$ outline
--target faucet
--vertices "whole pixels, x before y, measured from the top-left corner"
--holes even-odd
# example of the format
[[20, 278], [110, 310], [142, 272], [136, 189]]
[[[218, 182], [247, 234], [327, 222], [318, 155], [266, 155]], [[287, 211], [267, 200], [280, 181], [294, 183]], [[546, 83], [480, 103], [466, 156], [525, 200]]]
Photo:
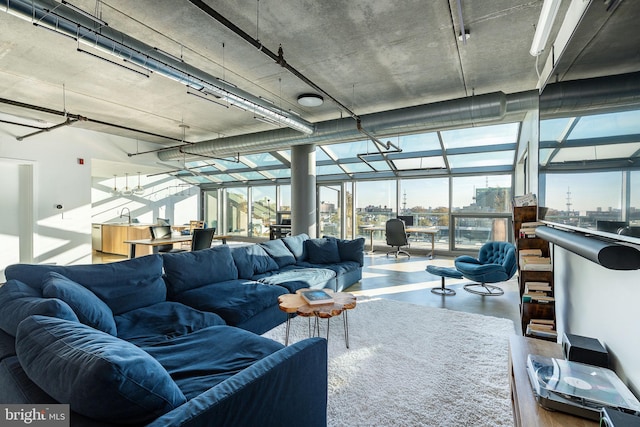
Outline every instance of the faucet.
[[127, 207], [123, 207], [120, 213], [120, 218], [121, 218], [126, 215], [124, 213], [125, 209], [126, 209], [128, 213], [127, 212], [128, 223], [131, 224], [131, 216], [130, 209]]

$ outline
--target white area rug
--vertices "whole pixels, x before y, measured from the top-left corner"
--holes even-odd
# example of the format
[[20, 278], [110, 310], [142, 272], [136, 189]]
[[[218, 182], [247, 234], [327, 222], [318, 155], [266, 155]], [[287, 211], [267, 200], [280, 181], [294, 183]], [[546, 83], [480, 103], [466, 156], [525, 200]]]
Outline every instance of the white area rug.
[[[509, 393], [508, 372], [508, 336], [514, 333], [514, 325], [510, 320], [380, 299], [359, 298], [357, 307], [349, 312], [350, 349], [345, 348], [342, 317], [332, 319], [330, 326], [329, 347], [329, 389], [328, 414], [329, 426], [513, 426]], [[298, 317], [292, 320], [290, 342], [295, 342], [308, 336], [308, 322], [306, 318]], [[284, 323], [264, 335], [284, 343], [285, 329]], [[326, 321], [322, 320], [321, 335], [326, 336]]]

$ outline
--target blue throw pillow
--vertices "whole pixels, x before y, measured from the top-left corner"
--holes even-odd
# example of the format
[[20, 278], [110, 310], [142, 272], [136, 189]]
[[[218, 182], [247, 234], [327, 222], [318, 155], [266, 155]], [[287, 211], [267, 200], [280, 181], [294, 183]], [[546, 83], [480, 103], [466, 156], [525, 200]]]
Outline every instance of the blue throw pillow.
[[71, 308], [61, 300], [44, 298], [41, 296], [40, 291], [29, 286], [17, 280], [10, 280], [5, 284], [0, 287], [0, 329], [13, 336], [16, 336], [18, 327], [21, 321], [32, 315], [43, 315], [65, 319], [72, 321], [79, 321], [77, 317]]
[[238, 279], [238, 272], [228, 245], [221, 245], [214, 248], [188, 252], [168, 253], [163, 254], [165, 277], [169, 294], [174, 296], [184, 291], [193, 289], [210, 284]]
[[64, 266], [48, 265], [15, 264], [8, 267], [5, 271], [7, 279], [16, 279], [40, 290], [45, 277], [49, 272], [56, 272], [82, 285], [90, 290], [108, 305], [115, 315], [166, 300], [166, 287], [162, 277], [162, 256], [155, 254], [128, 260], [103, 264], [77, 265]]
[[294, 256], [281, 239], [274, 239], [276, 240], [271, 240], [261, 243], [260, 244], [269, 255], [273, 258], [280, 268], [295, 264], [296, 260]]
[[280, 269], [278, 265], [267, 253], [263, 247], [257, 244], [250, 244], [252, 245], [234, 247], [232, 250], [232, 255], [237, 268], [239, 278], [244, 279], [250, 279], [255, 275], [260, 274]]
[[305, 246], [304, 242], [309, 239], [309, 235], [303, 233], [298, 235], [292, 236], [287, 236], [281, 239], [283, 242], [296, 258], [296, 261], [305, 261], [306, 259]]
[[360, 266], [364, 266], [364, 253], [365, 239], [361, 237], [353, 240], [349, 240], [337, 239], [338, 250], [340, 257], [341, 261], [353, 261], [358, 262]]
[[143, 423], [154, 419], [186, 402], [186, 398], [164, 368], [146, 352], [130, 343], [79, 323], [42, 316], [31, 316], [20, 323], [16, 340], [16, 353], [21, 365], [31, 380], [57, 401], [68, 403], [73, 411], [97, 420], [113, 423]]
[[77, 316], [80, 322], [94, 328], [115, 336], [117, 335], [117, 331], [113, 313], [109, 307], [93, 293], [89, 290], [81, 285], [55, 272], [49, 272], [46, 277], [43, 284], [43, 296], [50, 298], [57, 298], [67, 303], [72, 309]]
[[308, 262], [314, 264], [323, 264], [340, 263], [340, 256], [336, 239], [332, 238], [320, 238], [318, 239], [310, 239], [305, 241], [305, 244]]

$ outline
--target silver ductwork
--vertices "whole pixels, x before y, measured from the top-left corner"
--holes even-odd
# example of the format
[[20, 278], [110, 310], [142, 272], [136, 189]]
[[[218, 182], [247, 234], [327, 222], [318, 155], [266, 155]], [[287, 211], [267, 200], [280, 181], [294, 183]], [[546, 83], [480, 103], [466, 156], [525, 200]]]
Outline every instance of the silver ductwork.
[[[488, 94], [451, 100], [360, 116], [362, 126], [379, 136], [432, 130], [472, 124], [486, 123], [503, 119], [507, 113], [507, 97], [502, 91]], [[241, 153], [287, 149], [294, 145], [309, 144], [317, 144], [329, 142], [342, 142], [368, 138], [358, 130], [356, 122], [350, 117], [316, 123], [314, 135], [303, 136], [288, 129], [281, 129], [199, 142], [184, 148], [177, 148], [160, 152], [158, 156], [162, 161], [183, 159], [186, 154], [209, 156], [226, 156], [241, 152]], [[522, 94], [521, 96], [535, 99], [537, 93], [533, 92], [529, 95]]]
[[289, 127], [305, 134], [312, 134], [314, 129], [312, 124], [289, 112], [278, 108], [253, 95], [161, 51], [112, 28], [88, 14], [79, 13], [71, 6], [51, 0], [0, 0], [0, 4], [9, 13], [31, 21], [34, 25], [41, 26], [60, 34], [73, 38], [106, 54], [111, 55], [178, 82], [205, 96], [211, 96], [246, 109], [263, 118]]

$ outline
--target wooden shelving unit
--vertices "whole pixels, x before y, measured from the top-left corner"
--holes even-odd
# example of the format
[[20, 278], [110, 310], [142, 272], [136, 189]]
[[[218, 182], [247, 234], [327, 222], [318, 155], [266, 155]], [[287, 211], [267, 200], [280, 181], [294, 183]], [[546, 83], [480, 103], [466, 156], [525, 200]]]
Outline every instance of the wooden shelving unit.
[[[523, 296], [525, 293], [525, 284], [528, 282], [547, 282], [551, 287], [551, 296], [554, 297], [554, 278], [553, 271], [536, 271], [522, 270], [519, 262], [518, 267], [518, 275], [520, 294], [520, 304], [521, 324], [523, 335], [530, 336], [536, 338], [546, 339], [550, 341], [556, 341], [556, 337], [543, 337], [536, 335], [527, 335], [527, 327], [532, 319], [540, 319], [551, 320], [555, 323], [555, 301], [545, 302], [529, 301], [531, 302], [523, 302]], [[518, 259], [520, 259], [520, 251], [527, 249], [539, 249], [542, 253], [542, 257], [551, 257], [549, 242], [536, 237], [520, 237], [520, 231], [523, 223], [537, 222], [538, 206], [513, 207], [513, 223]]]

